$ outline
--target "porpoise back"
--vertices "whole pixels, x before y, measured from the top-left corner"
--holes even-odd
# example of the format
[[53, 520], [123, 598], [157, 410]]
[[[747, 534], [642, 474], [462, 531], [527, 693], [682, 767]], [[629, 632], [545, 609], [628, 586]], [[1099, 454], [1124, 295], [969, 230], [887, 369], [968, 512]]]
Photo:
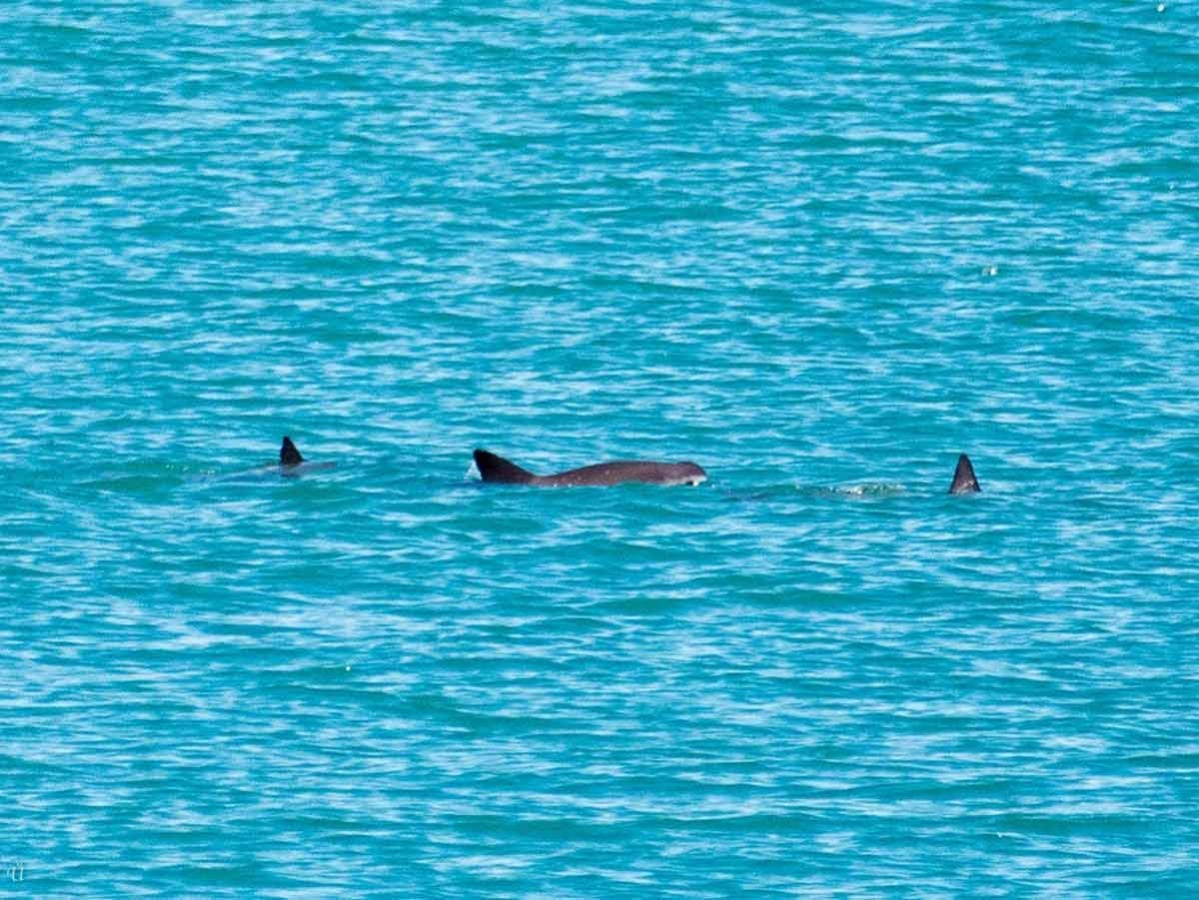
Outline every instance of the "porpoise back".
[[579, 486], [610, 486], [630, 482], [662, 485], [666, 486], [683, 484], [698, 485], [707, 479], [706, 471], [692, 462], [614, 461], [586, 466], [547, 476], [536, 475], [505, 459], [482, 449], [475, 449], [473, 456], [483, 482], [554, 487]]
[[948, 492], [955, 495], [980, 492], [981, 488], [978, 482], [971, 462], [966, 454], [960, 454], [951, 485]]
[[476, 449], [473, 453], [474, 461], [483, 481], [487, 482], [507, 484], [532, 484], [537, 482], [540, 477], [499, 456], [482, 449]]
[[280, 465], [286, 467], [297, 466], [303, 462], [303, 458], [295, 445], [289, 436], [284, 436], [282, 440], [282, 445], [280, 450], [279, 461]]
[[279, 466], [281, 474], [286, 477], [293, 477], [314, 472], [329, 470], [335, 468], [336, 462], [307, 462], [289, 436], [284, 436], [279, 455]]

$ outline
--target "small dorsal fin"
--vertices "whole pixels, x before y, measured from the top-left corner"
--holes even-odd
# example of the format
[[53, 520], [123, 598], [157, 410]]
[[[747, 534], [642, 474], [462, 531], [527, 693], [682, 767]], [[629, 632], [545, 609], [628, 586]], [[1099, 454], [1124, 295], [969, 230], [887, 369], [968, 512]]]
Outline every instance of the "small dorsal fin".
[[536, 478], [534, 474], [507, 460], [483, 449], [475, 449], [473, 455], [474, 461], [484, 482], [489, 482], [515, 484], [530, 484]]
[[958, 462], [949, 491], [950, 494], [960, 494], [981, 492], [971, 461], [966, 454], [960, 454]]
[[279, 457], [280, 465], [287, 466], [293, 466], [298, 465], [304, 461], [302, 456], [292, 441], [290, 437], [284, 435]]

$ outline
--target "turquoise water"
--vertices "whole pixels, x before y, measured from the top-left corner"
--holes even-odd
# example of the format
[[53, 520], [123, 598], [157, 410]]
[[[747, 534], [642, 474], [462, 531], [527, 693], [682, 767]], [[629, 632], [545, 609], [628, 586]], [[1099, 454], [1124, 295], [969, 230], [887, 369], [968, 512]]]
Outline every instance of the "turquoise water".
[[[1188, 896], [1199, 879], [1199, 577], [1196, 569], [1199, 383], [1199, 12], [1186, 2], [867, 4], [447, 4], [79, 1], [0, 6], [0, 597], [1, 863], [12, 896], [726, 896], [738, 894]], [[696, 460], [711, 476], [701, 488], [525, 489], [481, 485], [466, 474], [477, 445], [544, 473], [619, 457]], [[269, 467], [284, 433], [329, 469], [287, 479]], [[973, 456], [983, 494], [945, 496], [959, 451]]]

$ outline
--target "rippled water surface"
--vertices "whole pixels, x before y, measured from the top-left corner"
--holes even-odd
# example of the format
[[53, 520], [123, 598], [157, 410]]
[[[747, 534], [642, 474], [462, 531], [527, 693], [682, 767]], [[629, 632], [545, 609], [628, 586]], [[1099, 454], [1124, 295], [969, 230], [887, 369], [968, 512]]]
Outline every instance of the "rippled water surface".
[[[467, 4], [11, 0], [0, 7], [0, 705], [0, 868], [14, 896], [723, 896], [749, 894], [1187, 896], [1199, 880], [1199, 577], [1196, 573], [1199, 382], [1199, 13], [1191, 2], [867, 4]], [[483, 485], [467, 475], [477, 445], [545, 473], [612, 458], [693, 459], [710, 473], [701, 488], [528, 489]], [[285, 433], [320, 467], [288, 478], [269, 466]], [[959, 451], [973, 457], [984, 492], [960, 498], [945, 494]]]

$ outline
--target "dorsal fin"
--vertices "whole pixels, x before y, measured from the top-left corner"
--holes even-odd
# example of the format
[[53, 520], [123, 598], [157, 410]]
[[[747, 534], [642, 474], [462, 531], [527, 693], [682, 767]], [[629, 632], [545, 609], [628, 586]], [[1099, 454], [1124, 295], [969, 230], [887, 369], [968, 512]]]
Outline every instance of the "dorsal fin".
[[280, 465], [287, 466], [293, 466], [298, 465], [304, 461], [302, 456], [292, 441], [290, 437], [284, 435], [279, 458]]
[[476, 449], [473, 453], [474, 461], [483, 481], [488, 482], [515, 484], [527, 484], [532, 482], [536, 476], [515, 464], [486, 450]]
[[950, 494], [959, 494], [979, 492], [981, 489], [978, 482], [971, 462], [966, 454], [960, 454], [958, 462], [949, 491]]

